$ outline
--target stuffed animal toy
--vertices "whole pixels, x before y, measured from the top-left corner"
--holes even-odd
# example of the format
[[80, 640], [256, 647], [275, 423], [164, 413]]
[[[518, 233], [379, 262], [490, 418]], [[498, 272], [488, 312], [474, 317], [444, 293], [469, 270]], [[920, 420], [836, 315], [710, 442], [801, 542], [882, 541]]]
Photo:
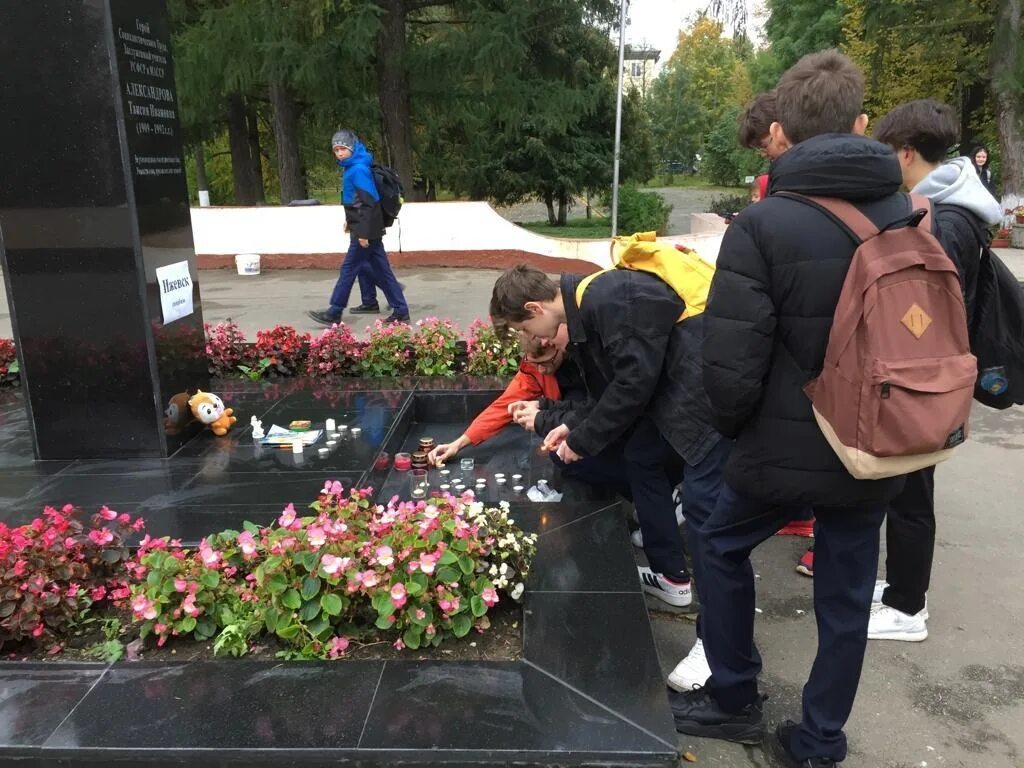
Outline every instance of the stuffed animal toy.
[[195, 418], [202, 423], [206, 425], [218, 436], [223, 436], [238, 419], [233, 415], [233, 408], [225, 408], [221, 398], [213, 394], [198, 390], [196, 394], [188, 400], [188, 404]]
[[183, 392], [175, 395], [170, 399], [167, 409], [165, 411], [165, 419], [164, 424], [167, 434], [172, 435], [178, 434], [186, 424], [191, 421], [192, 416], [189, 410], [189, 396], [187, 392]]

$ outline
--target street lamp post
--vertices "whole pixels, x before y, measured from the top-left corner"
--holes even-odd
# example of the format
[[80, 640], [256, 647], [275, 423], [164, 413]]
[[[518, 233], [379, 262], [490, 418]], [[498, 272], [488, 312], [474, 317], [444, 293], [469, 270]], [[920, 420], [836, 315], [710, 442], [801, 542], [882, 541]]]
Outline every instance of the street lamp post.
[[617, 91], [614, 148], [611, 216], [612, 220], [611, 229], [612, 238], [617, 235], [617, 222], [620, 166], [622, 109], [624, 70], [624, 55], [628, 0], [620, 0], [621, 5], [620, 14], [620, 32], [618, 58], [618, 68]]

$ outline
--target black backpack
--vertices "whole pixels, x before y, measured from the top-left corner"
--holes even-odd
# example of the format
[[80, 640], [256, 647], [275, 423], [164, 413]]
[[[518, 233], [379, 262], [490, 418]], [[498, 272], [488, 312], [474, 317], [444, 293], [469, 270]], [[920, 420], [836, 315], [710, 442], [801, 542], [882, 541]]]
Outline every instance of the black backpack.
[[977, 357], [979, 374], [974, 397], [981, 404], [1000, 410], [1024, 403], [1024, 290], [1014, 274], [989, 247], [990, 237], [971, 223], [981, 246], [981, 253], [973, 317], [969, 331], [972, 353]]
[[384, 228], [391, 226], [398, 216], [404, 201], [403, 197], [404, 189], [398, 174], [391, 168], [373, 162], [371, 169], [379, 197], [383, 219]]

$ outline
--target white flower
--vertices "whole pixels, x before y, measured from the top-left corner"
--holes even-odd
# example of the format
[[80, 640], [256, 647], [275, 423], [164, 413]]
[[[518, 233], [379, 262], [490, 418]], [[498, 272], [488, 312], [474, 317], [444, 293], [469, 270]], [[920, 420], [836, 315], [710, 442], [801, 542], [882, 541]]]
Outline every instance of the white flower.
[[502, 563], [499, 570], [500, 572], [503, 576], [507, 573], [508, 569], [508, 565], [506, 563]]
[[496, 566], [492, 565], [489, 570], [489, 574], [493, 576], [497, 575], [498, 573], [498, 569]]
[[512, 599], [518, 601], [522, 597], [524, 590], [524, 583], [520, 582], [513, 589], [510, 594]]

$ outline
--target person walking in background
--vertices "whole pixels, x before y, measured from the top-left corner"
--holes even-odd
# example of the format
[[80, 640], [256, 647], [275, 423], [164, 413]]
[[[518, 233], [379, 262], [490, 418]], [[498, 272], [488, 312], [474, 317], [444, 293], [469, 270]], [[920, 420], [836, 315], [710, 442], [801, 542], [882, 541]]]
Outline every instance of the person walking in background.
[[[380, 198], [372, 172], [373, 156], [351, 130], [344, 129], [335, 133], [332, 139], [332, 150], [338, 163], [344, 170], [341, 200], [345, 210], [346, 228], [350, 236], [350, 243], [327, 309], [307, 312], [314, 321], [328, 326], [339, 322], [348, 303], [353, 286], [358, 276], [364, 273], [383, 293], [394, 311], [384, 322], [408, 322], [411, 316], [401, 288], [393, 272], [383, 245], [384, 221]], [[367, 294], [363, 291], [363, 306], [354, 309], [366, 311]]]
[[980, 179], [983, 185], [994, 198], [998, 198], [996, 191], [996, 186], [989, 166], [990, 162], [990, 154], [985, 146], [978, 146], [972, 152], [970, 157], [972, 164]]

